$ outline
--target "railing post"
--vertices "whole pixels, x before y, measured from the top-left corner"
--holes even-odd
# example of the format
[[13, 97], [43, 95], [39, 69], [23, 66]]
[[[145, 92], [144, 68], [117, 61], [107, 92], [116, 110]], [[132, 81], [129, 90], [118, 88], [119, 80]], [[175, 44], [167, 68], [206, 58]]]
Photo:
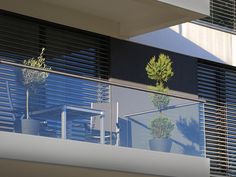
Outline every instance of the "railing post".
[[66, 139], [67, 138], [66, 135], [67, 134], [66, 131], [66, 126], [67, 128], [66, 124], [67, 120], [65, 119], [67, 119], [66, 114], [66, 107], [64, 106], [62, 107], [61, 118], [61, 137], [62, 139]]
[[101, 144], [105, 144], [105, 135], [104, 120], [104, 113], [102, 113], [100, 117], [100, 142]]

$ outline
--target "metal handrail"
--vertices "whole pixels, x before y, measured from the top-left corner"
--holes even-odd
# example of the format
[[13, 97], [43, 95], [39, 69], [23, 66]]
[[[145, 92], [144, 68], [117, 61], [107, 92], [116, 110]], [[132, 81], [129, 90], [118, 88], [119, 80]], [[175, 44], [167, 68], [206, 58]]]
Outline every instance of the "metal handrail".
[[167, 108], [160, 109], [156, 109], [148, 110], [140, 112], [132, 113], [124, 115], [121, 117], [126, 117], [137, 116], [145, 114], [158, 112], [163, 111], [174, 109], [183, 107], [190, 106], [197, 104], [198, 103], [186, 103], [188, 104], [174, 105], [165, 107]]
[[104, 80], [103, 79], [99, 79], [91, 77], [87, 77], [79, 75], [72, 74], [59, 71], [43, 69], [42, 68], [38, 68], [24, 65], [24, 64], [15, 63], [4, 60], [6, 59], [0, 58], [0, 63], [3, 64], [10, 65], [12, 66], [24, 68], [31, 69], [43, 72], [51, 73], [65, 76], [70, 77], [76, 78], [84, 80], [92, 81], [115, 86], [141, 91], [157, 94], [159, 94], [173, 97], [187, 100], [192, 101], [205, 103], [206, 101], [203, 99], [201, 99], [187, 98], [179, 95], [167, 93], [163, 93], [147, 89], [128, 85], [129, 84], [121, 84], [116, 82]]

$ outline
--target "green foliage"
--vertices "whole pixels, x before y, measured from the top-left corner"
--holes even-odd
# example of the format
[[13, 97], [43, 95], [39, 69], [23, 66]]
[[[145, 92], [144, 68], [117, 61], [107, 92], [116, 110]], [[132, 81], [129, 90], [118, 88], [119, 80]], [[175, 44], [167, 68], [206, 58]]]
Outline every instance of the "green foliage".
[[[152, 97], [152, 102], [155, 107], [159, 110], [161, 111], [162, 110], [166, 108], [169, 104], [170, 100], [169, 96], [168, 96], [161, 94], [153, 94]], [[155, 86], [150, 86], [149, 89], [155, 91], [162, 93], [166, 93], [168, 92], [168, 88], [166, 88], [162, 85], [160, 85], [162, 84], [158, 85], [154, 87]]]
[[159, 110], [162, 111], [164, 109], [166, 109], [169, 104], [170, 100], [169, 97], [161, 94], [153, 94], [152, 97], [152, 102], [155, 107]]
[[165, 88], [163, 84], [159, 84], [155, 86], [148, 86], [149, 89], [160, 93], [168, 93], [169, 90], [166, 86]]
[[172, 63], [169, 57], [170, 56], [168, 56], [164, 54], [160, 54], [158, 59], [156, 62], [156, 58], [155, 56], [151, 58], [145, 69], [146, 69], [147, 74], [149, 79], [157, 81], [156, 82], [156, 86], [161, 84], [164, 88], [164, 83], [166, 83], [170, 77], [172, 77], [174, 74], [172, 70]]
[[[27, 89], [34, 90], [40, 85], [44, 83], [45, 83], [46, 79], [47, 78], [49, 74], [47, 72], [43, 72], [35, 70], [24, 68], [22, 69], [23, 83], [24, 85]], [[43, 54], [45, 50], [45, 48], [42, 48], [42, 50], [40, 54], [37, 58], [33, 58], [26, 60], [24, 60], [23, 64], [27, 66], [49, 70], [51, 70], [51, 68], [46, 65], [45, 60], [46, 60], [43, 56]]]
[[174, 126], [175, 126], [171, 121], [170, 119], [161, 115], [159, 117], [155, 117], [152, 121], [151, 119], [150, 126], [151, 133], [154, 139], [155, 138], [169, 138], [171, 136], [171, 132], [174, 130]]
[[[165, 87], [165, 85], [169, 78], [173, 76], [174, 74], [172, 70], [172, 64], [171, 60], [168, 56], [164, 54], [160, 54], [158, 59], [157, 61], [155, 56], [151, 58], [145, 69], [146, 69], [147, 74], [148, 78], [156, 81], [156, 85], [154, 86], [149, 87], [150, 90], [156, 91], [160, 93], [168, 93], [168, 87]], [[170, 101], [169, 97], [165, 95], [159, 94], [154, 94], [152, 97], [152, 101], [155, 107], [161, 110], [167, 107]]]
[[[172, 70], [172, 64], [171, 60], [168, 56], [164, 54], [160, 54], [158, 59], [157, 61], [155, 56], [151, 58], [145, 69], [146, 69], [147, 75], [149, 79], [153, 80], [157, 81], [156, 82], [155, 86], [150, 86], [149, 89], [160, 93], [168, 93], [169, 88], [165, 86], [167, 82], [174, 74]], [[171, 134], [171, 133], [174, 129], [174, 125], [171, 120], [167, 117], [163, 117], [162, 113], [161, 113], [163, 109], [167, 108], [169, 104], [170, 100], [169, 96], [168, 96], [161, 94], [153, 94], [152, 97], [152, 102], [155, 107], [160, 111], [161, 115], [156, 117], [150, 122], [150, 126], [151, 134], [152, 134], [154, 138], [169, 138]]]

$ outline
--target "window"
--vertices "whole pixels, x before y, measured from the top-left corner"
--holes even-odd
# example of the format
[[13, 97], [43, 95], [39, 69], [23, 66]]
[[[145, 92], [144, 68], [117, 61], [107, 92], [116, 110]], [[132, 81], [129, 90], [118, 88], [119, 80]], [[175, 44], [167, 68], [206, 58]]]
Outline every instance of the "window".
[[207, 17], [200, 20], [200, 21], [204, 22], [208, 22], [206, 23], [209, 24], [213, 27], [215, 27], [224, 30], [228, 30], [235, 33], [236, 31], [236, 1], [234, 0], [210, 0], [210, 17]]
[[[47, 64], [54, 70], [72, 74], [105, 79], [108, 79], [110, 66], [110, 52], [109, 37], [104, 36], [43, 21], [2, 11], [1, 10], [0, 19], [0, 58], [12, 62], [23, 63], [23, 60], [38, 56], [42, 48], [45, 47], [45, 55]], [[91, 102], [104, 102], [109, 101], [109, 87], [102, 87], [97, 83], [74, 78], [64, 77], [51, 74], [47, 79], [49, 83], [46, 88], [42, 88], [39, 92], [30, 98], [31, 104], [31, 110], [40, 108], [38, 107], [52, 106], [56, 104], [62, 104], [66, 101], [67, 103], [74, 104], [84, 107], [90, 107]], [[14, 127], [14, 122], [10, 118], [9, 105], [9, 101], [6, 97], [6, 79], [11, 92], [12, 102], [14, 109], [24, 111], [25, 100], [24, 87], [20, 81], [19, 68], [18, 70], [13, 67], [5, 65], [0, 65], [0, 92], [2, 93], [0, 97], [0, 130], [9, 131], [13, 131]], [[48, 126], [57, 127], [58, 122], [52, 122], [48, 121]], [[76, 133], [72, 133], [74, 139], [84, 137], [75, 137]], [[20, 119], [20, 115], [16, 115], [16, 119]], [[34, 99], [39, 100], [41, 101], [34, 101]]]
[[234, 68], [224, 65], [220, 64], [216, 64], [207, 61], [199, 60], [198, 67], [198, 90], [199, 96], [205, 98], [207, 101], [205, 105], [205, 116], [206, 146], [206, 151], [207, 157], [211, 159], [211, 174], [214, 176], [235, 176], [236, 172], [236, 163], [235, 165], [236, 157], [236, 152], [235, 148], [236, 142], [236, 127], [235, 129], [236, 121], [236, 100], [235, 102], [236, 94], [236, 89], [235, 85], [236, 81], [236, 73]]

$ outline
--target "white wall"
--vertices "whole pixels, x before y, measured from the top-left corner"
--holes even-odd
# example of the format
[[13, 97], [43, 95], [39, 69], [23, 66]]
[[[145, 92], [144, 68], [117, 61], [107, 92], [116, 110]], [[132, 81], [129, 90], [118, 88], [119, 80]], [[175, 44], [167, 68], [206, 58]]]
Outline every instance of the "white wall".
[[191, 23], [186, 23], [168, 28], [167, 28], [142, 35], [131, 38], [129, 39], [132, 41], [155, 47], [164, 49], [196, 57], [214, 61], [231, 65], [236, 66], [236, 36], [228, 33], [213, 29]]
[[203, 14], [209, 15], [210, 11], [209, 9], [210, 7], [209, 8], [210, 4], [210, 1], [208, 0], [157, 0], [159, 1], [167, 3], [180, 7], [199, 12]]

